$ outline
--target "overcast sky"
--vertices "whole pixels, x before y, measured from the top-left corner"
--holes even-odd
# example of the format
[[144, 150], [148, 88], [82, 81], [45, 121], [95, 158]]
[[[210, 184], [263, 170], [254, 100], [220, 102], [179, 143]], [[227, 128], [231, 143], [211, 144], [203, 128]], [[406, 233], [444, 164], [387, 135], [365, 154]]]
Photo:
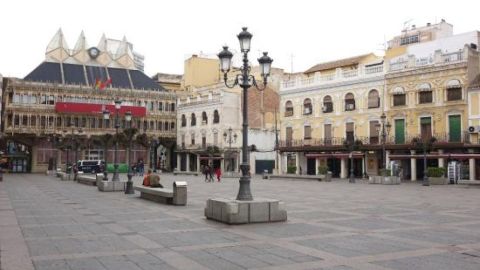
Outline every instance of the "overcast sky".
[[46, 45], [61, 26], [69, 46], [73, 47], [81, 31], [84, 30], [89, 46], [96, 46], [103, 32], [110, 38], [120, 39], [125, 35], [137, 51], [145, 56], [145, 71], [150, 77], [157, 72], [182, 74], [184, 60], [192, 54], [217, 54], [225, 43], [238, 52], [239, 45], [236, 36], [245, 25], [253, 35], [251, 59], [259, 57], [260, 51], [267, 51], [274, 60], [273, 66], [283, 68], [290, 73], [293, 59], [293, 72], [303, 71], [317, 63], [371, 52], [382, 54], [382, 42], [400, 33], [407, 21], [418, 26], [438, 22], [443, 18], [454, 26], [454, 33], [461, 33], [480, 29], [480, 1], [465, 0], [449, 1], [375, 1], [371, 0], [355, 1], [315, 1], [311, 0], [277, 1], [244, 0], [240, 1], [194, 0], [149, 1], [145, 0], [125, 1], [121, 0], [113, 1], [87, 0], [79, 1], [41, 0], [3, 0], [0, 4], [0, 25], [1, 29], [0, 72], [4, 76], [24, 77], [44, 60]]

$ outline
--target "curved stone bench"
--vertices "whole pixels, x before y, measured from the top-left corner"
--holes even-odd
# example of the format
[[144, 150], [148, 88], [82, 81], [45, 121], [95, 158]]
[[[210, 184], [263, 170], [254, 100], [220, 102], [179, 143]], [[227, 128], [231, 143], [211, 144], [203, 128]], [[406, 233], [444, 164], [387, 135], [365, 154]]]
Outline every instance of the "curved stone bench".
[[[133, 189], [140, 192], [140, 197], [149, 200], [161, 203], [177, 205], [186, 205], [187, 199], [187, 187], [186, 182], [178, 182], [174, 182], [173, 189], [163, 188], [154, 188], [141, 185], [135, 185]], [[178, 183], [183, 183], [179, 185]]]
[[95, 176], [82, 174], [77, 174], [77, 182], [83, 184], [87, 185], [96, 186], [97, 184], [97, 180]]

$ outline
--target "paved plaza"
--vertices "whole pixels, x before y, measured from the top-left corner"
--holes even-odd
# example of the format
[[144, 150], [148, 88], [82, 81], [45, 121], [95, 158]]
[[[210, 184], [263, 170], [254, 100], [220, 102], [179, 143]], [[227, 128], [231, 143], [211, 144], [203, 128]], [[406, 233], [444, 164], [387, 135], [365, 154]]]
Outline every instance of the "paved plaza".
[[373, 270], [388, 269], [408, 270], [413, 269], [455, 269], [480, 270], [480, 187], [455, 186], [451, 185], [423, 187], [418, 183], [403, 183], [399, 185], [370, 185], [360, 181], [352, 185], [343, 180], [328, 182], [289, 180], [262, 180], [258, 177], [253, 180], [252, 189], [254, 197], [274, 198], [285, 201], [289, 222], [230, 226], [204, 219], [204, 208], [208, 197], [234, 197], [238, 189], [238, 179], [225, 179], [220, 183], [205, 183], [202, 176], [184, 176], [162, 175], [162, 183], [169, 188], [174, 180], [188, 180], [188, 206], [164, 205], [140, 199], [138, 194], [126, 195], [121, 192], [101, 193], [96, 188], [69, 181], [58, 181], [56, 177], [33, 174], [8, 174], [0, 184], [0, 270], [36, 269], [41, 270], [74, 270], [85, 269], [132, 270], [175, 269], [188, 270], [219, 269], [325, 269], [332, 270], [365, 269]]

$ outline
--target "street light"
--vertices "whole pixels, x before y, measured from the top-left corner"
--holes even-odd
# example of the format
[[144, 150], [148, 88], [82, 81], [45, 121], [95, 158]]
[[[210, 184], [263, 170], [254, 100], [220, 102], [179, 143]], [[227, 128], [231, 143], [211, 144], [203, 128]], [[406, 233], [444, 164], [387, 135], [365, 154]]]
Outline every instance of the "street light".
[[390, 122], [386, 121], [386, 117], [385, 113], [382, 113], [381, 117], [381, 124], [379, 123], [376, 124], [376, 130], [379, 135], [381, 130], [381, 135], [382, 141], [381, 139], [382, 147], [382, 176], [385, 176], [386, 171], [387, 167], [386, 152], [385, 146], [386, 142], [386, 138], [390, 131], [391, 127], [391, 126]]
[[224, 132], [223, 135], [225, 142], [229, 143], [229, 161], [231, 166], [232, 171], [234, 171], [233, 165], [234, 165], [232, 152], [231, 148], [231, 144], [234, 142], [236, 142], [237, 136], [236, 132], [235, 134], [234, 132], [233, 139], [232, 138], [232, 131], [233, 131], [231, 127], [228, 130], [228, 135], [227, 132]]
[[354, 169], [353, 162], [353, 151], [355, 151], [359, 149], [362, 142], [358, 140], [354, 140], [354, 138], [350, 139], [347, 137], [344, 141], [343, 143], [345, 148], [349, 151], [349, 154], [350, 166], [349, 183], [355, 183]]
[[[125, 194], [134, 194], [132, 178], [133, 174], [132, 175], [131, 162], [131, 154], [132, 142], [133, 134], [132, 130], [130, 130], [129, 139], [128, 137], [129, 142], [128, 151], [128, 172], [127, 176], [128, 180], [126, 184]], [[125, 114], [125, 119], [128, 124], [128, 127], [131, 128], [132, 124], [131, 126], [132, 115], [131, 111], [127, 111]]]
[[[105, 147], [106, 152], [104, 154], [105, 165], [103, 175], [104, 173], [103, 181], [108, 181], [107, 162], [107, 158], [108, 154], [107, 150], [108, 142], [105, 142], [106, 146]], [[107, 122], [110, 118], [110, 112], [107, 110], [105, 110], [101, 113], [103, 113], [104, 125], [105, 128], [107, 128]]]
[[423, 152], [424, 173], [423, 178], [422, 185], [425, 186], [429, 186], [429, 179], [427, 173], [427, 151], [430, 151], [432, 147], [436, 140], [436, 138], [434, 137], [427, 137], [425, 138], [415, 138], [414, 137], [413, 142], [416, 147], [422, 148]]
[[116, 100], [114, 101], [115, 105], [115, 112], [116, 110], [115, 119], [115, 132], [116, 136], [115, 140], [114, 157], [114, 173], [112, 179], [112, 181], [119, 181], [119, 177], [118, 166], [119, 168], [118, 159], [118, 130], [120, 126], [119, 123], [119, 109], [120, 111], [122, 101], [120, 100]]
[[267, 79], [270, 74], [271, 64], [274, 61], [269, 57], [267, 52], [264, 52], [262, 57], [258, 59], [261, 75], [263, 78], [263, 87], [259, 88], [254, 76], [250, 74], [250, 69], [248, 57], [248, 53], [250, 50], [250, 45], [252, 37], [252, 34], [248, 32], [246, 27], [243, 27], [241, 33], [237, 36], [239, 40], [241, 51], [243, 54], [243, 66], [240, 68], [241, 74], [237, 74], [232, 85], [227, 84], [228, 79], [227, 74], [231, 67], [231, 61], [233, 54], [229, 51], [227, 46], [224, 46], [222, 51], [218, 55], [220, 62], [220, 66], [221, 70], [224, 74], [224, 80], [225, 84], [228, 88], [232, 88], [238, 85], [243, 89], [243, 106], [242, 110], [243, 114], [242, 135], [243, 139], [242, 148], [242, 163], [240, 167], [242, 174], [239, 181], [240, 182], [239, 191], [237, 196], [237, 200], [246, 201], [254, 200], [250, 189], [250, 167], [248, 161], [248, 157], [247, 153], [248, 149], [248, 116], [247, 112], [248, 108], [248, 89], [253, 85], [260, 91], [266, 89]]

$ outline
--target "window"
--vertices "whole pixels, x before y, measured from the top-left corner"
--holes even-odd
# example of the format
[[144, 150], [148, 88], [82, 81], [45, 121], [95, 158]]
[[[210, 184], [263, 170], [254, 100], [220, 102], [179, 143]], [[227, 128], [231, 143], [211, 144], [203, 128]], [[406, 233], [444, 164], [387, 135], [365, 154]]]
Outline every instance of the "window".
[[174, 130], [175, 128], [175, 123], [173, 122], [171, 122], [170, 127], [171, 130]]
[[323, 100], [323, 103], [322, 112], [327, 113], [333, 112], [333, 105], [332, 98], [329, 96], [325, 96]]
[[419, 91], [419, 104], [432, 103], [433, 101], [431, 85], [428, 83], [423, 83], [417, 86], [417, 90]]
[[324, 144], [327, 145], [331, 145], [332, 143], [332, 124], [324, 124]]
[[419, 92], [419, 103], [421, 104], [432, 103], [433, 100], [432, 95], [432, 91], [423, 91]]
[[55, 104], [55, 100], [53, 95], [52, 95], [48, 97], [48, 105], [54, 105]]
[[182, 127], [186, 127], [186, 118], [184, 114], [183, 114], [181, 118], [181, 125]]
[[185, 134], [182, 134], [181, 137], [181, 144], [182, 148], [185, 148]]
[[354, 95], [352, 93], [348, 93], [345, 97], [345, 111], [351, 111], [355, 110], [355, 102]]
[[308, 115], [312, 114], [312, 106], [311, 99], [308, 98], [304, 100], [304, 115]]
[[153, 111], [154, 109], [154, 102], [152, 101], [151, 100], [148, 104], [148, 109], [149, 111]]
[[217, 110], [214, 111], [213, 123], [216, 124], [214, 123], [219, 123], [219, 118], [220, 120], [219, 114]]
[[31, 116], [30, 123], [31, 127], [36, 127], [37, 121], [36, 122], [37, 117], [35, 116]]
[[208, 123], [208, 119], [207, 114], [206, 112], [202, 112], [202, 125], [206, 125]]
[[368, 108], [379, 108], [380, 106], [380, 101], [379, 94], [377, 90], [371, 90], [368, 95]]
[[462, 89], [461, 84], [459, 80], [450, 80], [447, 84], [447, 101], [461, 100], [462, 98]]
[[311, 126], [304, 126], [304, 139], [311, 139]]
[[214, 131], [213, 136], [213, 141], [214, 145], [218, 145], [218, 132]]
[[191, 145], [195, 145], [195, 133], [192, 133], [191, 136]]
[[419, 41], [419, 35], [417, 35], [419, 34], [415, 35], [403, 37], [400, 38], [400, 45], [405, 45], [414, 43], [418, 43]]
[[378, 129], [378, 125], [380, 125], [379, 121], [370, 121], [370, 141], [369, 139], [370, 144], [378, 144], [379, 142], [379, 134], [380, 130]]
[[346, 123], [346, 140], [350, 142], [353, 142], [354, 140], [354, 123]]
[[205, 150], [206, 146], [206, 138], [204, 134], [202, 137], [202, 148], [204, 148]]
[[191, 116], [191, 126], [196, 126], [196, 117], [194, 113], [192, 113]]
[[28, 118], [25, 114], [22, 118], [22, 126], [26, 126], [24, 127], [28, 126]]
[[14, 94], [13, 97], [13, 103], [20, 103], [20, 95], [18, 94]]
[[158, 105], [158, 109], [159, 111], [163, 111], [163, 102], [159, 102]]
[[293, 131], [292, 127], [287, 127], [286, 130], [286, 142], [287, 146], [291, 146], [292, 144]]
[[393, 97], [393, 106], [402, 106], [406, 105], [406, 94], [404, 93], [400, 93], [402, 94], [394, 94]]
[[57, 117], [56, 120], [56, 127], [59, 128], [62, 126], [62, 118], [61, 117]]
[[174, 112], [175, 110], [175, 103], [171, 103], [171, 111]]
[[292, 116], [293, 116], [294, 111], [292, 102], [291, 101], [287, 101], [285, 105], [285, 117]]
[[432, 137], [431, 121], [431, 117], [422, 117], [421, 119], [420, 117], [420, 122], [421, 138], [425, 140], [426, 139], [428, 139]]

